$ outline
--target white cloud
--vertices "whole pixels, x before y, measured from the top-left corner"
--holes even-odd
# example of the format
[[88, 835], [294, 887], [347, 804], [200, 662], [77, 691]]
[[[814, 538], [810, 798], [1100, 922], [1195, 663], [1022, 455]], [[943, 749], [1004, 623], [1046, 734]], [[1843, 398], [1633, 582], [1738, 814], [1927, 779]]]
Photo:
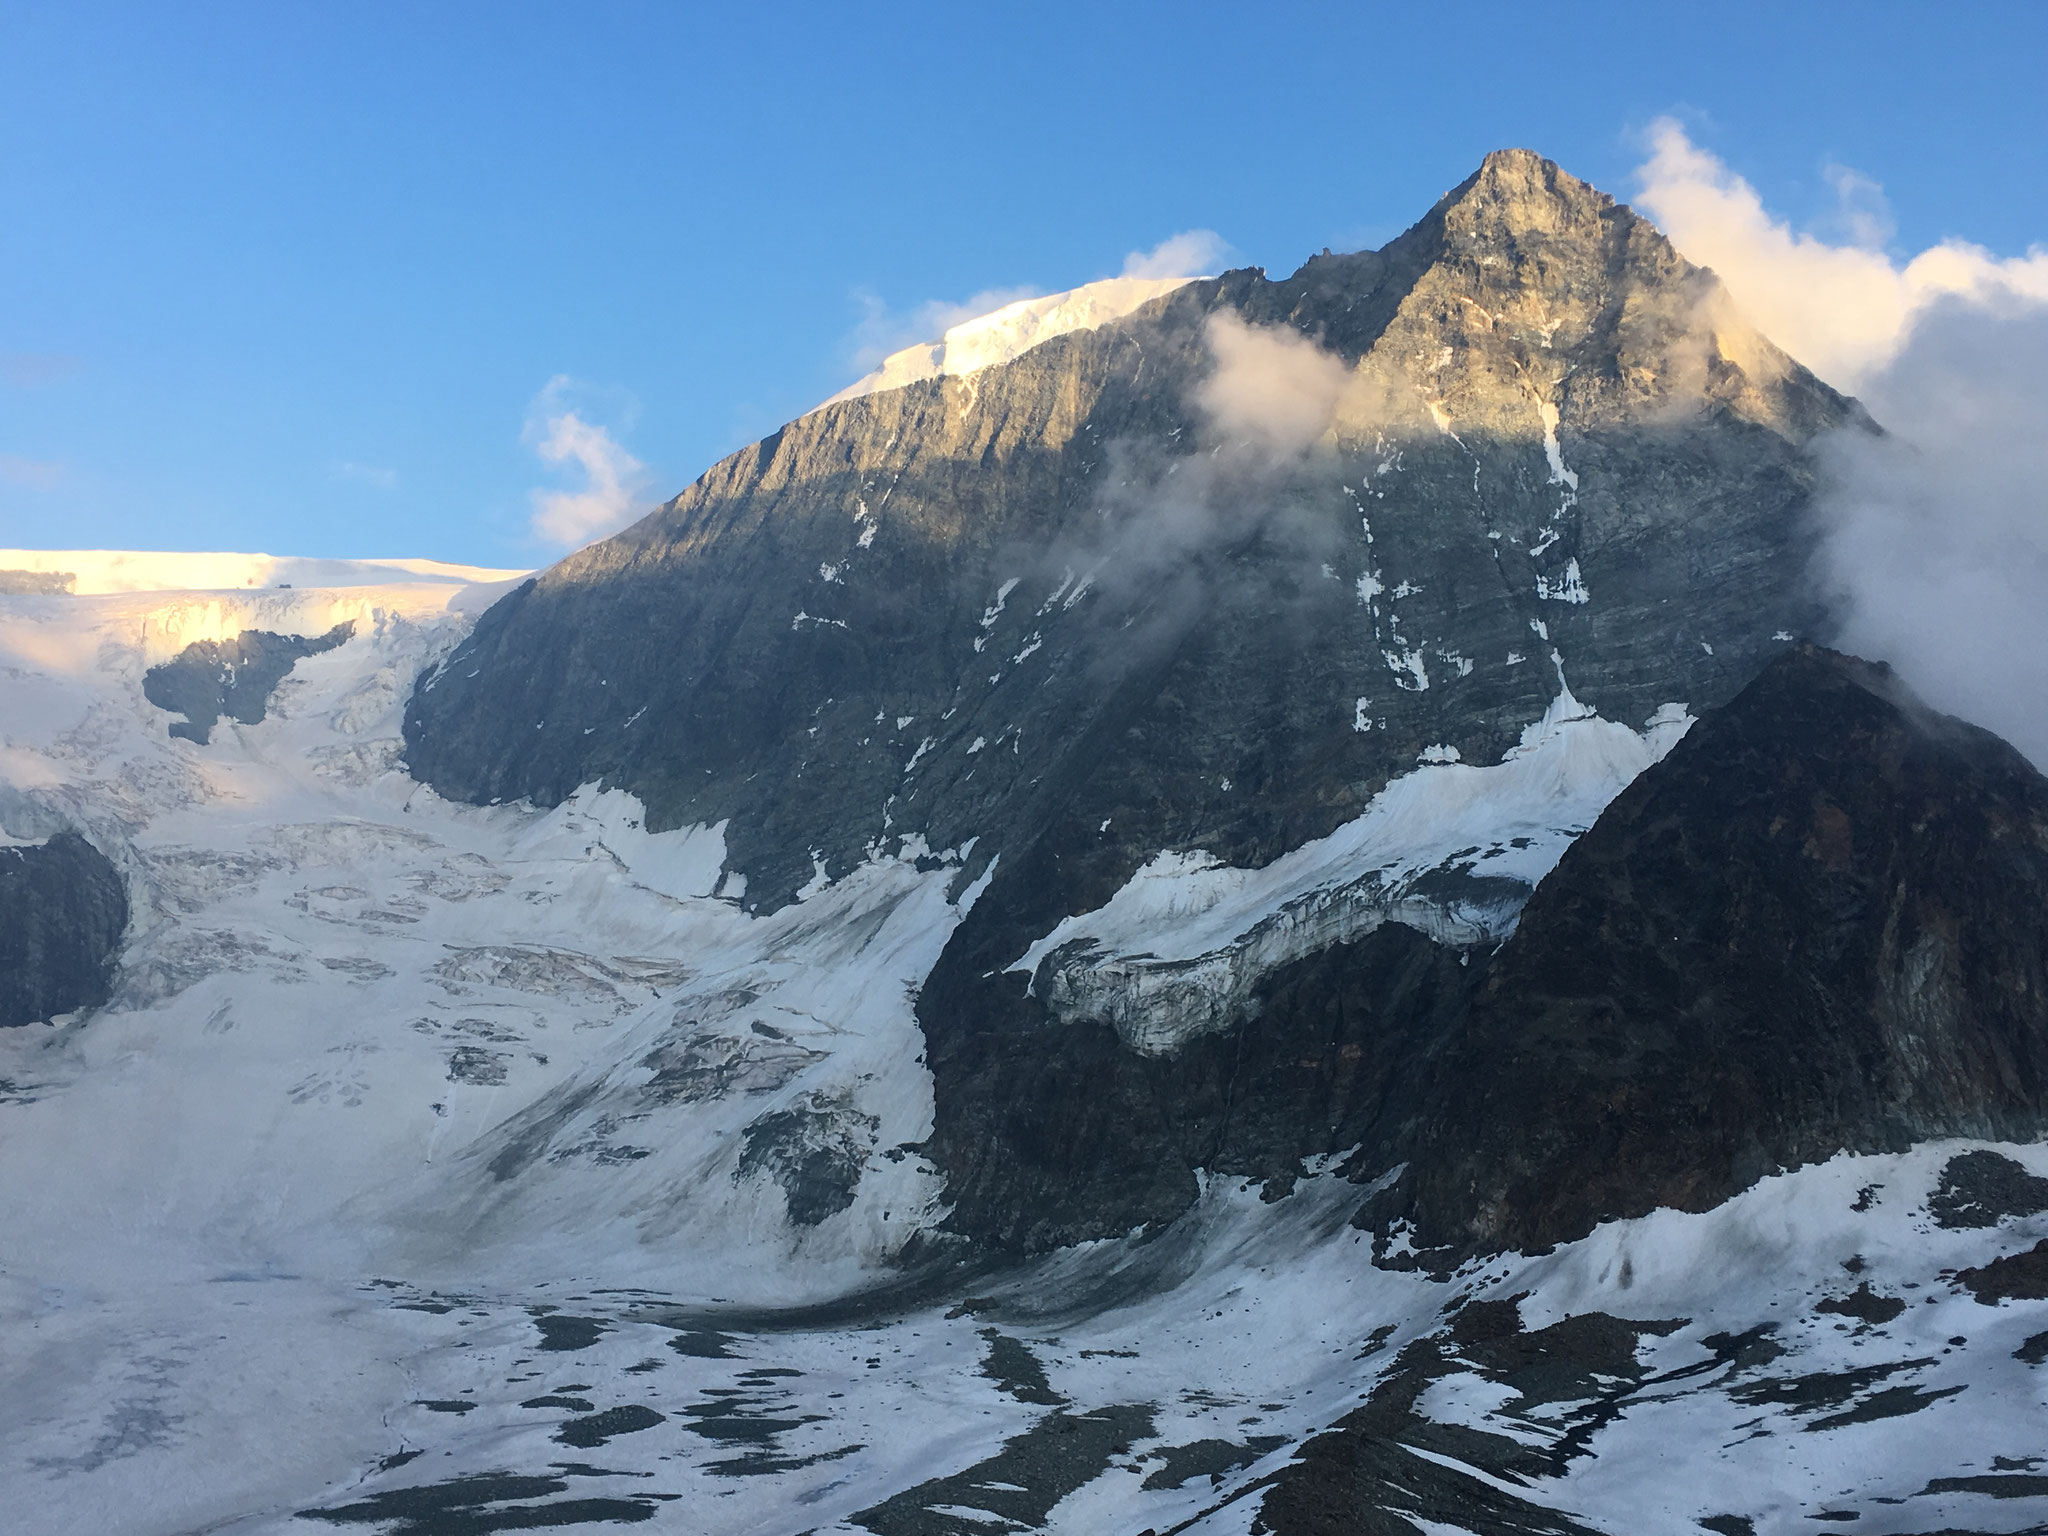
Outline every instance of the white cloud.
[[1689, 258], [1715, 268], [1741, 309], [1781, 346], [1833, 383], [1856, 391], [1884, 432], [1845, 429], [1819, 445], [1824, 472], [1814, 510], [1820, 522], [1819, 566], [1840, 624], [1830, 640], [1846, 649], [1888, 662], [1930, 703], [1996, 731], [2048, 768], [2048, 472], [2048, 250], [2004, 259], [1961, 240], [1950, 240], [1901, 262], [1884, 249], [1894, 229], [1880, 186], [1853, 170], [1829, 167], [1839, 207], [1824, 225], [1839, 237], [1796, 231], [1766, 211], [1755, 190], [1668, 121], [1655, 126], [1640, 201]]
[[2048, 305], [1980, 304], [1956, 296], [1919, 311], [1901, 350], [1865, 381], [1864, 400], [1887, 434], [1839, 433], [1823, 447], [1828, 473], [1817, 505], [1825, 529], [1820, 559], [1842, 615], [1838, 643], [1845, 649], [1887, 660], [1931, 703], [1993, 729], [2048, 769], [2048, 486]]
[[646, 466], [617, 442], [606, 427], [592, 422], [567, 402], [578, 390], [573, 380], [558, 375], [540, 392], [530, 409], [525, 438], [545, 463], [557, 467], [575, 466], [586, 480], [582, 489], [535, 489], [531, 494], [533, 532], [550, 542], [573, 548], [618, 530], [632, 520], [639, 507], [646, 480]]
[[1222, 265], [1232, 248], [1220, 235], [1209, 229], [1196, 229], [1173, 234], [1148, 251], [1129, 253], [1120, 275], [1129, 278], [1163, 279], [1214, 274]]
[[1883, 248], [1894, 228], [1879, 184], [1843, 166], [1827, 168], [1839, 204], [1830, 222], [1847, 236], [1841, 244], [1798, 230], [1768, 212], [1754, 188], [1713, 155], [1693, 145], [1678, 122], [1662, 118], [1649, 130], [1650, 158], [1639, 170], [1639, 203], [1689, 259], [1714, 269], [1746, 315], [1785, 350], [1836, 386], [1856, 391], [1900, 350], [1917, 316], [1945, 298], [1959, 297], [1984, 305], [2020, 299], [2048, 300], [2048, 251], [2037, 247], [2024, 257], [2000, 258], [1969, 242], [1950, 239], [1900, 263]]
[[1346, 364], [1289, 327], [1251, 327], [1230, 310], [1216, 312], [1208, 321], [1207, 338], [1216, 367], [1199, 388], [1195, 399], [1208, 420], [1211, 439], [1226, 445], [1246, 444], [1263, 456], [1278, 460], [1300, 457], [1325, 434], [1352, 372]]
[[[1189, 553], [1228, 545], [1256, 532], [1299, 551], [1308, 569], [1329, 555], [1323, 547], [1331, 525], [1321, 519], [1302, 520], [1286, 488], [1293, 479], [1326, 463], [1331, 422], [1354, 377], [1350, 366], [1288, 326], [1251, 326], [1227, 309], [1209, 316], [1204, 337], [1214, 366], [1195, 388], [1193, 400], [1201, 419], [1192, 451], [1166, 451], [1164, 445], [1141, 439], [1110, 444], [1114, 468], [1103, 477], [1099, 494], [1110, 546], [1073, 551], [1068, 563], [1098, 565], [1110, 554], [1108, 582], [1144, 583], [1183, 563]], [[1203, 579], [1183, 568], [1172, 579], [1185, 586]]]

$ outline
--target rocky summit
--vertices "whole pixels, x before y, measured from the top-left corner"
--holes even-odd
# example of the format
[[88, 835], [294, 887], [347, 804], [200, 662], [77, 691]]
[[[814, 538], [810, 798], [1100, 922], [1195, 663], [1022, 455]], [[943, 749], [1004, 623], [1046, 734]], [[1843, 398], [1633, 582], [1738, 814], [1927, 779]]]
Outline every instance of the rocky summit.
[[2048, 1364], [2048, 781], [2011, 746], [1907, 693], [1887, 668], [1827, 649], [1810, 508], [1833, 439], [1882, 428], [1756, 331], [1645, 219], [1528, 151], [1501, 151], [1381, 251], [1318, 255], [1292, 274], [1111, 281], [973, 321], [726, 460], [645, 520], [528, 578], [400, 561], [254, 587], [258, 557], [28, 554], [0, 592], [0, 1025], [0, 1408], [0, 1484], [41, 1533], [361, 1530], [419, 1536], [628, 1523], [692, 1534], [1520, 1532], [2012, 1531], [2048, 1526], [2038, 1424]]

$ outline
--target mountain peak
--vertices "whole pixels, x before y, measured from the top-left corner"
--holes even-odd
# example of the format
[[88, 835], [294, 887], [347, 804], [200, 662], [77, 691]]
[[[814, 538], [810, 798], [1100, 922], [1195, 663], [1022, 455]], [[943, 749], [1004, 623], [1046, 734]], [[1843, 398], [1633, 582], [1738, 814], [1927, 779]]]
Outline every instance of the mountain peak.
[[[1513, 148], [1491, 152], [1472, 175], [1441, 198], [1419, 227], [1438, 227], [1451, 253], [1487, 246], [1509, 254], [1534, 241], [1561, 240], [1573, 244], [1604, 243], [1642, 231], [1655, 235], [1654, 230], [1616, 200], [1569, 173], [1553, 161], [1527, 149]], [[1680, 258], [1680, 269], [1691, 270]]]
[[1510, 148], [1489, 152], [1476, 172], [1438, 202], [1436, 211], [1451, 215], [1455, 209], [1468, 219], [1491, 217], [1510, 223], [1555, 229], [1579, 226], [1618, 207], [1614, 199], [1564, 170], [1555, 162], [1529, 149]]

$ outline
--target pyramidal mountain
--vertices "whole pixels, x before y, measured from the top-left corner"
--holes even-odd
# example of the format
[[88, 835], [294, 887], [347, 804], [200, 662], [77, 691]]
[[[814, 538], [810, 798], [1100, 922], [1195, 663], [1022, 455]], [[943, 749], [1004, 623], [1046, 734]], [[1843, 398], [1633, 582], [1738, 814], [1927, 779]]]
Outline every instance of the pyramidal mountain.
[[410, 563], [0, 552], [0, 1017], [0, 1482], [34, 1533], [363, 1531], [408, 1536], [623, 1524], [687, 1533], [1555, 1533], [2028, 1530], [2048, 1526], [2048, 924], [2048, 781], [2009, 745], [1912, 697], [1885, 667], [1828, 650], [1809, 511], [1828, 435], [1882, 429], [1766, 338], [1646, 220], [1533, 153], [1501, 151], [1381, 251], [1316, 256], [1293, 274], [1114, 280], [958, 326], [718, 466], [639, 524], [533, 575]]

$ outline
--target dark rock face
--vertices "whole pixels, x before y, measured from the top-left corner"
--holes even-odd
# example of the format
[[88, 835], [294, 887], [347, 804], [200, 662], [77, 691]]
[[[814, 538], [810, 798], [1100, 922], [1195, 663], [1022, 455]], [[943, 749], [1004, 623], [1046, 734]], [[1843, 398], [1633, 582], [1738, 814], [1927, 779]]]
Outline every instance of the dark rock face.
[[[651, 829], [721, 821], [752, 907], [781, 906], [822, 861], [833, 876], [907, 833], [1003, 863], [976, 924], [1023, 930], [1099, 903], [1156, 849], [1203, 847], [1236, 864], [1259, 864], [1346, 821], [1427, 745], [1493, 762], [1556, 693], [1555, 649], [1580, 699], [1632, 723], [1669, 700], [1720, 703], [1773, 651], [1773, 634], [1812, 627], [1797, 514], [1811, 481], [1805, 442], [1851, 417], [1851, 406], [1727, 314], [1718, 286], [1631, 212], [1531, 154], [1503, 152], [1384, 251], [1315, 259], [1283, 281], [1249, 270], [1185, 286], [1115, 324], [1062, 337], [973, 377], [938, 379], [824, 408], [724, 462], [642, 524], [562, 562], [500, 601], [409, 704], [405, 733], [412, 772], [454, 799], [559, 801], [586, 781], [627, 788], [647, 804]], [[1224, 365], [1210, 321], [1220, 316], [1311, 340], [1336, 361], [1345, 386], [1319, 436], [1295, 454], [1248, 454], [1238, 420], [1207, 393]]]
[[812, 1093], [791, 1108], [765, 1114], [747, 1127], [735, 1179], [766, 1169], [784, 1189], [789, 1220], [800, 1226], [813, 1226], [850, 1207], [875, 1138], [876, 1121], [846, 1104]]
[[[1576, 1239], [1603, 1219], [1715, 1205], [1777, 1168], [1952, 1135], [2027, 1139], [2048, 1126], [2048, 781], [1997, 738], [1917, 705], [1882, 668], [1803, 646], [1781, 658], [1625, 791], [1537, 889], [1499, 953], [1460, 952], [1397, 924], [1297, 960], [1263, 978], [1244, 1020], [1159, 1057], [1124, 1049], [1108, 1025], [1056, 1022], [1002, 969], [1019, 947], [1013, 932], [983, 939], [971, 917], [928, 982], [921, 1004], [939, 1094], [928, 1155], [948, 1173], [954, 1227], [994, 1246], [1028, 1251], [1172, 1219], [1194, 1199], [1194, 1169], [1265, 1179], [1281, 1194], [1303, 1156], [1352, 1149], [1359, 1180], [1408, 1169], [1370, 1198], [1360, 1220], [1387, 1238], [1407, 1219], [1429, 1262]], [[1954, 1158], [1933, 1203], [1940, 1221], [1983, 1223], [2039, 1207], [2038, 1180], [1993, 1153]]]
[[116, 958], [129, 915], [126, 888], [118, 870], [99, 850], [76, 832], [61, 832], [36, 847], [0, 847], [0, 1027], [24, 1025], [104, 1003], [111, 993]]
[[1015, 958], [999, 944], [986, 950], [955, 942], [928, 983], [920, 1003], [936, 1087], [935, 1128], [925, 1152], [947, 1174], [952, 1228], [997, 1248], [1028, 1252], [1169, 1222], [1194, 1202], [1197, 1170], [1266, 1180], [1274, 1197], [1290, 1187], [1304, 1157], [1366, 1146], [1392, 1162], [1399, 1149], [1390, 1141], [1429, 1045], [1453, 1031], [1486, 964], [1396, 923], [1285, 966], [1262, 981], [1250, 1015], [1227, 1031], [1200, 1035], [1169, 1056], [1145, 1056], [1124, 1047], [1106, 1023], [1060, 1023], [1024, 992], [1024, 976], [990, 987], [982, 974]]
[[168, 726], [170, 735], [206, 745], [215, 722], [224, 714], [245, 725], [261, 722], [273, 691], [299, 659], [336, 648], [352, 636], [353, 623], [345, 623], [318, 637], [282, 635], [260, 630], [243, 631], [230, 642], [199, 641], [187, 646], [174, 660], [149, 669], [142, 684], [145, 697], [158, 708], [187, 717]]
[[1885, 1152], [1944, 1135], [2026, 1140], [2048, 1131], [2048, 781], [1998, 737], [1920, 706], [1883, 667], [1806, 646], [1778, 660], [1625, 791], [1539, 887], [1439, 1059], [1402, 1142], [1411, 1171], [1376, 1219], [1400, 1207], [1445, 1255], [1576, 1239], [1600, 1221], [1657, 1209], [1707, 1210], [1776, 1169], [1823, 1160], [1839, 1151]]

